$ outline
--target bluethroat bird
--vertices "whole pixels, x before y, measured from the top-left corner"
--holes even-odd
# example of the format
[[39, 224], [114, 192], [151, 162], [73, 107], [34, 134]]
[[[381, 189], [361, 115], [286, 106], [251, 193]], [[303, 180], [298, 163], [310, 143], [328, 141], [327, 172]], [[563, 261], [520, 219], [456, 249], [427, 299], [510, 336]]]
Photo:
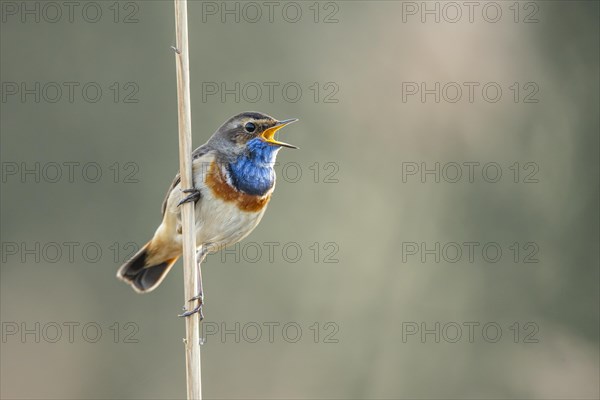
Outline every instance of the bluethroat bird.
[[[279, 130], [297, 119], [279, 121], [267, 115], [256, 112], [245, 112], [231, 118], [222, 125], [205, 144], [194, 150], [192, 154], [193, 188], [181, 188], [178, 173], [168, 190], [162, 205], [162, 222], [155, 232], [153, 238], [117, 271], [117, 277], [130, 285], [138, 293], [150, 292], [160, 284], [182, 253], [181, 218], [179, 206], [186, 202], [195, 202], [195, 221], [198, 267], [209, 251], [218, 250], [238, 242], [251, 233], [261, 220], [274, 189], [276, 179], [274, 165], [278, 151], [283, 147], [292, 148], [298, 147], [276, 140], [275, 135]], [[201, 310], [202, 296], [201, 292], [191, 300], [200, 300], [199, 307], [182, 315], [186, 316]]]

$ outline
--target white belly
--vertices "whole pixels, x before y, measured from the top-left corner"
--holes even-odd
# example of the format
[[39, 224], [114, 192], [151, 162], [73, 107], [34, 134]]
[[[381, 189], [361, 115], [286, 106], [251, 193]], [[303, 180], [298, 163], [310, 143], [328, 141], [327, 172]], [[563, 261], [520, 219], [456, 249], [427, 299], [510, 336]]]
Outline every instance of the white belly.
[[206, 245], [215, 246], [219, 248], [234, 244], [246, 237], [259, 223], [264, 213], [266, 207], [259, 211], [255, 212], [250, 212], [240, 211], [235, 202], [225, 202], [222, 200], [214, 197], [209, 189], [203, 192], [203, 199], [197, 204], [195, 216], [196, 218], [196, 238], [197, 246]]

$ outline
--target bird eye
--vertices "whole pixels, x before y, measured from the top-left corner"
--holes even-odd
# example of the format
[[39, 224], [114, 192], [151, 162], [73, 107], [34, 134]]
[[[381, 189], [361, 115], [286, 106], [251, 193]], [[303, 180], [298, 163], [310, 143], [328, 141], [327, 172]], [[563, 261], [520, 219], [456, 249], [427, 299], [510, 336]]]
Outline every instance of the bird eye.
[[249, 133], [253, 133], [256, 129], [255, 123], [249, 122], [247, 123], [246, 123], [244, 127], [247, 132]]

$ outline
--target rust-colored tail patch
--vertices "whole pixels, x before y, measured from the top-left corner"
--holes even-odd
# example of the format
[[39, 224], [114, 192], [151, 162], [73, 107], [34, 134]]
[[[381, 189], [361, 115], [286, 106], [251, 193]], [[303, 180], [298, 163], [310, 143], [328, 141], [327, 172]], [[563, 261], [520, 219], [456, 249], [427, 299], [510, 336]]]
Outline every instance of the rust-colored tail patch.
[[137, 293], [144, 293], [152, 291], [160, 284], [179, 257], [170, 258], [158, 261], [151, 261], [152, 257], [150, 251], [152, 242], [149, 242], [132, 257], [129, 261], [122, 265], [117, 273], [117, 277], [130, 285]]

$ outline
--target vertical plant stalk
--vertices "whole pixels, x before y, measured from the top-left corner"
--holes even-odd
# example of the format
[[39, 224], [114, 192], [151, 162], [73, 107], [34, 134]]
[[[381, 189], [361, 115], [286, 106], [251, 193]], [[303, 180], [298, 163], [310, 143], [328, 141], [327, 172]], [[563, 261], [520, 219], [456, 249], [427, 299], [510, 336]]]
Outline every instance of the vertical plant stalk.
[[[191, 105], [190, 100], [190, 86], [188, 40], [187, 9], [187, 0], [174, 0], [175, 8], [177, 86], [178, 108], [180, 176], [181, 178], [180, 189], [193, 188], [192, 167]], [[201, 278], [196, 274], [196, 248], [194, 202], [186, 202], [180, 206], [181, 213], [183, 248], [184, 286], [185, 303], [188, 308], [194, 306], [187, 301], [196, 295], [195, 291], [198, 286], [196, 282]], [[186, 318], [186, 338], [184, 339], [186, 363], [187, 399], [202, 399], [201, 388], [200, 318], [200, 313], [196, 313]]]

